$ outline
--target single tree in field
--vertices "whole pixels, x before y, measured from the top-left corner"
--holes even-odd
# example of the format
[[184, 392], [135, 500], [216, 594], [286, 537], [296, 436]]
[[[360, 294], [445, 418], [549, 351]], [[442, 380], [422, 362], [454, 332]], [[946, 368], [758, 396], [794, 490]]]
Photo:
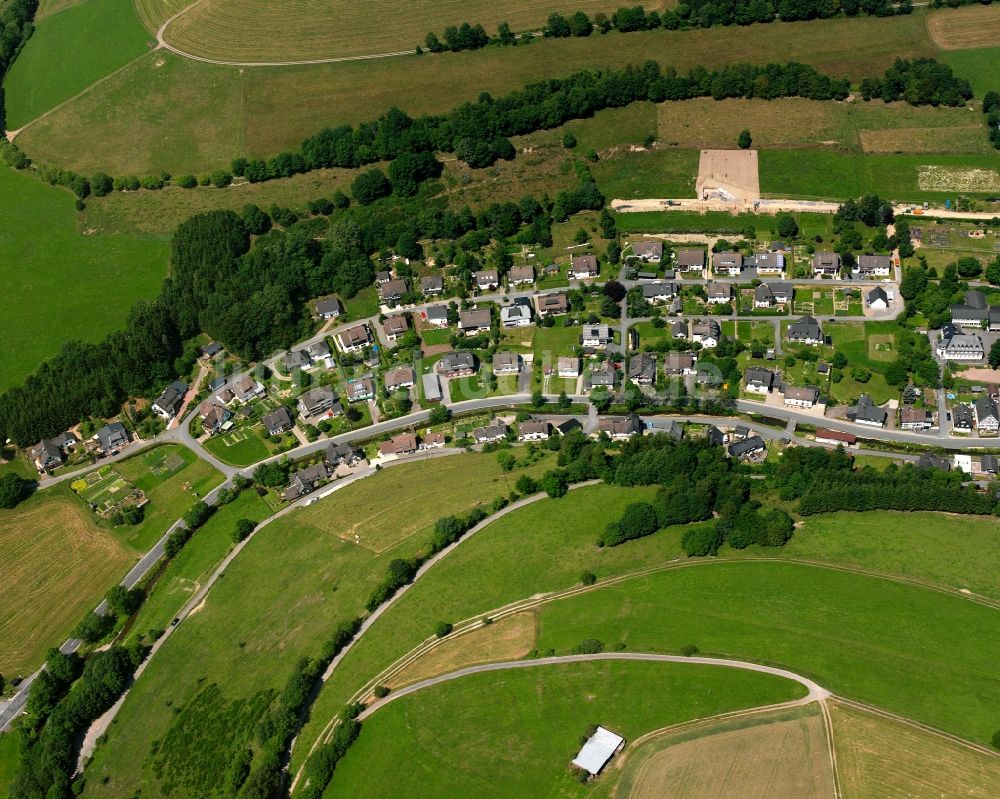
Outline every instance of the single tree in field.
[[737, 143], [740, 149], [749, 149], [752, 143], [752, 138], [749, 129], [744, 129], [739, 135]]

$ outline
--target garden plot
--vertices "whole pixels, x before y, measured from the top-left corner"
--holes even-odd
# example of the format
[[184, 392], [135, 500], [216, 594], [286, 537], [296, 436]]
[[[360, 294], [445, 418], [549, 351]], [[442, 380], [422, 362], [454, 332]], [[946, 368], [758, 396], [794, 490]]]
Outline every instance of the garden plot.
[[928, 165], [919, 167], [918, 178], [918, 186], [921, 191], [966, 192], [984, 193], [1000, 191], [1000, 174], [995, 170], [975, 168], [952, 167], [932, 165]]
[[104, 466], [73, 482], [71, 488], [83, 499], [103, 518], [109, 518], [116, 512], [128, 507], [143, 507], [148, 501], [145, 493], [128, 482], [112, 466]]

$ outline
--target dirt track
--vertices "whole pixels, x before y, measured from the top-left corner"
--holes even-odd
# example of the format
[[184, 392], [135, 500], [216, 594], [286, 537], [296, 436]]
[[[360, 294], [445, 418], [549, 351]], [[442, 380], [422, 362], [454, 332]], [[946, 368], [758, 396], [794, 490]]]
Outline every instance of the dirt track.
[[740, 201], [755, 200], [760, 197], [758, 166], [758, 155], [756, 150], [702, 150], [700, 154], [698, 178], [696, 184], [696, 194], [698, 198]]

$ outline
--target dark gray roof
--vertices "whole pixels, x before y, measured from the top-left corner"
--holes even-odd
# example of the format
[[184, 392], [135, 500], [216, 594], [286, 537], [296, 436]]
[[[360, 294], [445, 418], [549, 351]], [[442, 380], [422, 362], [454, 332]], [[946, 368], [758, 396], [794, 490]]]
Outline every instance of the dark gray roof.
[[788, 338], [791, 340], [819, 340], [821, 337], [821, 329], [819, 324], [815, 318], [807, 315], [789, 326], [788, 331]]
[[758, 383], [763, 384], [770, 388], [773, 384], [775, 376], [773, 371], [760, 367], [749, 367], [745, 373], [745, 379], [747, 383]]
[[291, 415], [286, 407], [282, 406], [262, 417], [262, 423], [271, 435], [281, 430], [292, 426], [292, 419]]
[[975, 409], [976, 417], [980, 422], [985, 418], [991, 418], [1000, 419], [1000, 414], [996, 402], [988, 395], [983, 395], [975, 400]]
[[317, 313], [321, 315], [339, 315], [341, 312], [341, 306], [339, 301], [336, 297], [317, 301], [316, 308]]
[[888, 303], [888, 296], [884, 289], [880, 286], [873, 289], [868, 293], [867, 298], [868, 303], [870, 304], [877, 300], [881, 300]]
[[964, 403], [958, 403], [952, 409], [952, 413], [954, 426], [963, 429], [971, 429], [974, 419], [973, 413], [971, 407]]
[[119, 422], [113, 422], [101, 428], [97, 431], [97, 437], [102, 451], [108, 451], [129, 442], [128, 434], [124, 426]]
[[455, 371], [465, 369], [475, 369], [475, 357], [471, 352], [458, 351], [456, 352], [446, 353], [439, 361], [442, 371]]
[[888, 415], [886, 410], [875, 404], [870, 395], [862, 394], [857, 405], [848, 410], [848, 419], [852, 418], [857, 421], [873, 422], [881, 425], [885, 424]]
[[729, 454], [734, 457], [738, 457], [756, 452], [766, 448], [765, 443], [762, 437], [758, 435], [754, 435], [729, 445], [728, 450]]

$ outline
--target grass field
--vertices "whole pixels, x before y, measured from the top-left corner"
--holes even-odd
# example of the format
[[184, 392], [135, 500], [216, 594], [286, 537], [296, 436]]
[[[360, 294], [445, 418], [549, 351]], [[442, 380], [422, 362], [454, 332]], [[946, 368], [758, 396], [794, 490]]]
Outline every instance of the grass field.
[[990, 799], [996, 796], [1000, 779], [1000, 759], [990, 757], [914, 728], [833, 702], [831, 712], [839, 773], [845, 799], [859, 799], [878, 796], [887, 799], [938, 799], [942, 797], [966, 797], [970, 799]]
[[68, 7], [43, 19], [14, 63], [4, 82], [7, 129], [16, 130], [147, 51], [150, 38], [137, 17], [132, 3], [119, 0], [88, 0], [81, 4]]
[[19, 738], [12, 733], [0, 734], [0, 795], [7, 795], [8, 791], [19, 761]]
[[[770, 799], [774, 797], [795, 797], [799, 799], [834, 799], [834, 782], [822, 718], [815, 704], [793, 713], [784, 714], [776, 719], [769, 714], [757, 716], [755, 726], [731, 722], [655, 739], [641, 749], [657, 749], [643, 758], [639, 753], [630, 754], [617, 792], [632, 799], [660, 799], [665, 785], [670, 787], [669, 799], [717, 799], [721, 797], [738, 796], [742, 799]], [[633, 759], [642, 759], [637, 768], [633, 768]]]
[[482, 24], [491, 35], [500, 22], [508, 22], [514, 31], [541, 29], [550, 12], [570, 14], [580, 9], [589, 13], [614, 10], [614, 3], [607, 0], [538, 0], [492, 3], [481, 0], [418, 0], [409, 4], [391, 3], [360, 6], [347, 2], [324, 2], [320, 0], [300, 0], [293, 14], [264, 0], [240, 0], [236, 3], [219, 0], [204, 0], [173, 22], [167, 30], [166, 39], [182, 50], [213, 59], [250, 62], [351, 57], [396, 52], [412, 52], [418, 44], [423, 45], [426, 33], [434, 30], [440, 37], [445, 27], [463, 20]]
[[951, 66], [956, 73], [969, 79], [976, 96], [980, 98], [987, 92], [995, 89], [997, 81], [995, 70], [995, 66], [1000, 58], [1000, 46], [994, 47], [944, 51], [937, 56], [939, 60]]
[[735, 27], [693, 31], [655, 31], [579, 39], [547, 40], [525, 48], [489, 48], [473, 52], [311, 66], [241, 70], [203, 64], [162, 52], [138, 61], [24, 132], [22, 145], [30, 156], [87, 172], [101, 169], [113, 173], [169, 171], [177, 174], [228, 165], [235, 155], [272, 155], [327, 126], [371, 120], [395, 104], [412, 114], [442, 112], [485, 91], [498, 95], [528, 83], [596, 65], [616, 66], [669, 56], [668, 61], [682, 71], [703, 63], [706, 50], [715, 53], [714, 66], [751, 59], [761, 62], [795, 60], [810, 63], [828, 73], [859, 78], [883, 71], [897, 57], [932, 55], [936, 50], [926, 31], [923, 13], [883, 19], [840, 19], [769, 26], [764, 37], [758, 28]]
[[133, 627], [141, 635], [152, 629], [163, 630], [193, 593], [198, 589], [233, 546], [232, 533], [237, 519], [246, 518], [258, 522], [270, 515], [270, 510], [264, 501], [254, 492], [249, 490], [241, 493], [235, 501], [221, 507], [189, 541], [177, 557], [171, 560], [142, 605]]
[[592, 172], [601, 189], [609, 198], [694, 197], [699, 155], [696, 150], [674, 149], [658, 149], [639, 153], [626, 153], [600, 161], [592, 166]]
[[982, 6], [970, 6], [960, 9], [955, 13], [944, 14], [938, 13], [930, 15], [928, 19], [928, 30], [933, 41], [944, 50], [959, 50], [963, 49], [991, 47], [1000, 45], [1000, 8], [987, 5]]
[[0, 510], [0, 578], [5, 600], [0, 606], [0, 672], [9, 678], [21, 674], [26, 675], [39, 665], [49, 647], [59, 645], [80, 620], [121, 576], [132, 559], [130, 552], [105, 528], [98, 526], [95, 516], [67, 488], [57, 487], [35, 495], [13, 511]]
[[[300, 656], [315, 654], [337, 624], [359, 614], [370, 591], [383, 577], [389, 560], [410, 557], [424, 545], [432, 522], [445, 513], [461, 511], [509, 492], [521, 470], [503, 473], [494, 455], [460, 455], [439, 459], [455, 472], [440, 473], [430, 493], [429, 469], [442, 468], [437, 460], [394, 467], [338, 491], [326, 499], [283, 517], [255, 536], [210, 593], [204, 607], [178, 627], [130, 693], [109, 736], [108, 743], [99, 748], [88, 772], [88, 795], [116, 797], [132, 794], [141, 784], [143, 796], [159, 796], [172, 785], [187, 795], [205, 795], [217, 775], [209, 763], [225, 746], [250, 742], [253, 729], [235, 728], [217, 740], [196, 741], [204, 756], [188, 764], [181, 748], [161, 746], [160, 754], [168, 763], [157, 777], [148, 754], [152, 741], [171, 739], [193, 730], [208, 734], [238, 702], [250, 707], [269, 691], [281, 688]], [[379, 554], [345, 539], [360, 519], [376, 520], [362, 532], [372, 546], [399, 539], [398, 524], [418, 532]], [[212, 683], [223, 686], [219, 700], [204, 708], [202, 691]], [[439, 490], [444, 478], [452, 480], [450, 495]], [[397, 482], [410, 486], [393, 494]]]
[[[69, 192], [49, 187], [30, 175], [13, 171], [0, 163], [0, 214], [5, 221], [0, 231], [0, 274], [7, 296], [18, 300], [6, 304], [0, 327], [0, 391], [22, 381], [44, 359], [57, 353], [66, 340], [96, 341], [122, 325], [135, 300], [155, 295], [167, 271], [167, 242], [131, 236], [80, 236], [74, 222], [73, 200]], [[46, 309], [52, 323], [39, 324], [40, 309]]]
[[207, 450], [225, 462], [239, 466], [248, 466], [268, 457], [273, 453], [259, 434], [264, 428], [256, 426], [243, 428], [238, 431], [216, 435], [207, 440], [204, 444]]
[[637, 579], [545, 606], [540, 613], [538, 649], [566, 652], [586, 638], [601, 639], [610, 650], [622, 644], [632, 651], [675, 651], [685, 644], [695, 644], [703, 651], [780, 664], [807, 674], [833, 692], [864, 701], [979, 742], [988, 741], [995, 730], [1000, 701], [1000, 680], [991, 664], [1000, 653], [997, 610], [970, 601], [887, 580], [808, 566], [775, 562], [707, 564]]
[[[580, 738], [590, 724], [599, 723], [630, 739], [660, 727], [743, 708], [789, 700], [801, 695], [801, 686], [766, 675], [685, 664], [605, 663], [565, 664], [494, 674], [473, 675], [408, 696], [386, 706], [365, 722], [363, 733], [337, 768], [325, 796], [393, 796], [426, 797], [495, 795], [500, 784], [504, 797], [589, 796], [593, 787], [580, 783], [567, 767], [579, 748]], [[407, 763], [407, 768], [372, 768], [378, 762]]]

